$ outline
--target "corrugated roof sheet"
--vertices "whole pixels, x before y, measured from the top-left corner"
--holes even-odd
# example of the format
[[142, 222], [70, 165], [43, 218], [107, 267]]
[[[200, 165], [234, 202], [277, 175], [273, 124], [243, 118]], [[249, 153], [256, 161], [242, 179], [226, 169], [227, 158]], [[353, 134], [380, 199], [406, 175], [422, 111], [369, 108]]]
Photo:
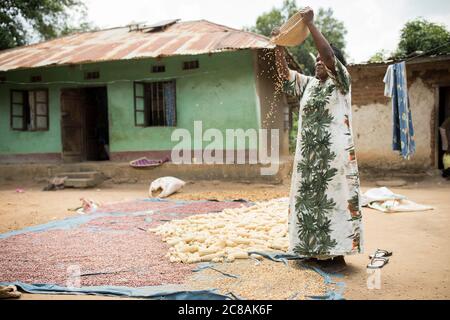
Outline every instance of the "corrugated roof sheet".
[[168, 26], [164, 31], [156, 32], [130, 31], [128, 27], [115, 28], [91, 32], [79, 33], [32, 45], [6, 50], [0, 53], [0, 71], [4, 71], [22, 68], [30, 68], [54, 65], [77, 64], [81, 63], [169, 56], [178, 55], [192, 55], [245, 49], [270, 48], [275, 47], [266, 37], [216, 24], [205, 20], [196, 21], [180, 22]]

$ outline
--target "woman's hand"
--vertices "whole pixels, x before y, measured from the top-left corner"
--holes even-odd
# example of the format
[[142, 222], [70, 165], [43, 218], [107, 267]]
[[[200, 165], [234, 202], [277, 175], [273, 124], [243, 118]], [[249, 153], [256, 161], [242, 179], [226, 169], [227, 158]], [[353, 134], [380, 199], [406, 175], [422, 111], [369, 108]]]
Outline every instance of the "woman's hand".
[[301, 15], [303, 18], [304, 23], [308, 25], [312, 23], [313, 23], [314, 19], [314, 13], [313, 9], [309, 7], [305, 7], [305, 8], [299, 11]]
[[271, 36], [274, 37], [278, 36], [280, 33], [280, 28], [278, 27], [274, 27], [276, 28], [273, 28], [271, 32]]

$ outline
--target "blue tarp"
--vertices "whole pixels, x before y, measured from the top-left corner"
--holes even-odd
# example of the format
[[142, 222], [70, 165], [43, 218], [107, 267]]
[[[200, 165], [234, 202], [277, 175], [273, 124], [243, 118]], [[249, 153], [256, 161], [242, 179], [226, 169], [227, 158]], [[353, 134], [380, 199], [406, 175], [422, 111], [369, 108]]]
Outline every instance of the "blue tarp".
[[88, 287], [70, 288], [49, 284], [29, 284], [21, 282], [4, 283], [0, 282], [1, 286], [14, 285], [21, 289], [25, 292], [35, 294], [54, 294], [77, 295], [100, 295], [138, 298], [142, 298], [162, 300], [233, 300], [232, 296], [218, 294], [215, 290], [201, 290], [197, 291], [175, 290], [167, 289], [167, 286], [141, 287], [137, 288], [114, 286], [94, 286]]
[[[163, 286], [141, 287], [136, 288], [115, 286], [97, 286], [73, 288], [69, 288], [51, 284], [29, 284], [21, 282], [0, 282], [0, 285], [14, 285], [22, 289], [24, 292], [38, 294], [63, 294], [72, 295], [76, 294], [99, 295], [155, 299], [170, 300], [232, 300], [241, 298], [231, 293], [225, 295], [219, 294], [216, 289], [195, 291], [189, 291], [172, 286]], [[152, 214], [148, 212], [124, 213], [117, 212], [113, 213], [99, 213], [70, 217], [65, 219], [2, 234], [0, 234], [0, 239], [6, 238], [16, 235], [33, 232], [39, 232], [57, 229], [70, 229], [84, 224], [96, 218], [110, 216], [145, 215]], [[309, 268], [319, 273], [324, 279], [325, 284], [333, 284], [337, 286], [337, 291], [330, 291], [324, 296], [309, 297], [314, 300], [338, 300], [343, 299], [342, 295], [345, 286], [343, 282], [334, 282], [328, 274], [317, 268], [304, 265]], [[282, 252], [278, 253], [250, 252], [250, 254], [258, 254], [270, 260], [287, 264], [287, 260], [293, 260], [302, 259], [297, 256], [286, 254]], [[196, 270], [197, 272], [207, 268], [212, 269], [221, 273], [227, 277], [238, 278], [238, 276], [224, 273], [214, 267], [212, 263], [200, 264]], [[146, 199], [143, 201], [166, 201], [168, 200]], [[184, 201], [176, 201], [177, 205], [187, 203]]]

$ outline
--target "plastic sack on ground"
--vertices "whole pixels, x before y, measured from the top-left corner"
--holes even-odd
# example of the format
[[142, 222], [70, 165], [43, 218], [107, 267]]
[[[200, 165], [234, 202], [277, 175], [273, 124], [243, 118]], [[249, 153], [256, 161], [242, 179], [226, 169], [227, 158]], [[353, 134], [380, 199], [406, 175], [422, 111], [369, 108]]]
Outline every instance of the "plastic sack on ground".
[[159, 190], [160, 189], [162, 190], [160, 194], [157, 196], [160, 198], [164, 198], [169, 196], [181, 189], [186, 183], [183, 181], [177, 178], [173, 177], [163, 177], [155, 180], [151, 183], [149, 190], [149, 197], [153, 197], [153, 193]]

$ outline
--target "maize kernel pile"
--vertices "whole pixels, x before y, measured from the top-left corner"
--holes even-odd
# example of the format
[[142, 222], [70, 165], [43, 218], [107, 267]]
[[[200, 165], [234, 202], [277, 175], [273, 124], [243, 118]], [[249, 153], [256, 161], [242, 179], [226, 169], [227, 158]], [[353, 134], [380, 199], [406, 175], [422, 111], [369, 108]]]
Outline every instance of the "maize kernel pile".
[[[288, 251], [288, 199], [276, 199], [265, 202], [257, 203], [252, 206], [233, 209], [226, 209], [219, 213], [212, 213], [192, 216], [185, 219], [172, 221], [148, 230], [162, 236], [163, 240], [171, 246], [167, 255], [171, 262], [195, 263], [204, 262], [232, 262], [236, 259], [248, 259], [250, 251]], [[260, 258], [259, 254], [251, 258]]]

